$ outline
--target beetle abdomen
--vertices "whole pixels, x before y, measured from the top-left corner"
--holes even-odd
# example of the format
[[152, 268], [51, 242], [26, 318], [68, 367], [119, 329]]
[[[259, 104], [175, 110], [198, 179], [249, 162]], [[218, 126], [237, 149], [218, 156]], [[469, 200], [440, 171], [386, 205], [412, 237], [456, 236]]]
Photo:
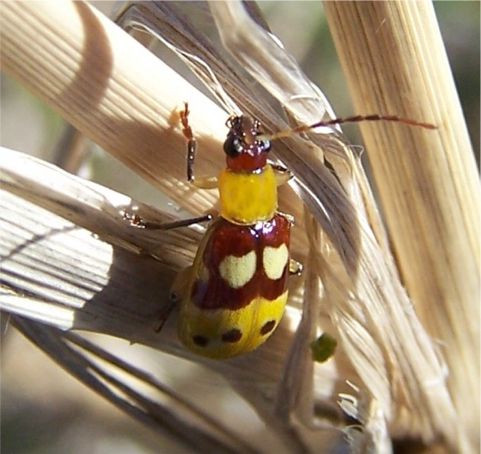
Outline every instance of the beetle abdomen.
[[272, 333], [277, 326], [282, 317], [289, 292], [285, 292], [274, 300], [267, 300], [261, 297], [253, 299], [250, 304], [240, 309], [234, 310], [223, 309], [201, 310], [196, 307], [189, 301], [186, 305], [186, 309], [183, 313], [179, 323], [179, 336], [183, 343], [191, 350], [202, 355], [218, 359], [230, 357], [253, 350], [263, 343]]
[[184, 344], [191, 349], [203, 355], [219, 358], [228, 357], [254, 349], [268, 338], [281, 319], [287, 299], [287, 285], [289, 254], [290, 221], [280, 214], [276, 214], [271, 220], [261, 222], [250, 226], [234, 224], [221, 218], [211, 224], [196, 257], [189, 289], [182, 303], [179, 324], [179, 335]]

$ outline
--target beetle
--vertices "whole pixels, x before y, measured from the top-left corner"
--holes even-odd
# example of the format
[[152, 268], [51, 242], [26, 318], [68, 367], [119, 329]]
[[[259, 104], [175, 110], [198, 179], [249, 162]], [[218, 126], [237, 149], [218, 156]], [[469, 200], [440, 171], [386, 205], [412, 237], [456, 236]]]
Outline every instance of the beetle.
[[[277, 212], [277, 186], [286, 182], [290, 177], [290, 172], [281, 166], [272, 165], [266, 161], [271, 145], [270, 141], [262, 138], [260, 122], [247, 116], [230, 116], [226, 123], [229, 130], [223, 146], [226, 157], [226, 166], [218, 177], [194, 178], [194, 163], [197, 144], [188, 121], [189, 110], [186, 102], [184, 110], [180, 112], [183, 133], [187, 140], [187, 179], [198, 188], [209, 189], [218, 187], [220, 198], [220, 215], [211, 221], [200, 243], [192, 266], [180, 273], [174, 283], [171, 295], [172, 302], [180, 303], [178, 334], [181, 341], [189, 349], [201, 355], [213, 358], [226, 358], [251, 351], [263, 343], [274, 331], [281, 320], [288, 297], [287, 282], [289, 274], [301, 274], [302, 265], [290, 259], [289, 246], [293, 216]], [[211, 220], [212, 216], [208, 215], [193, 219], [165, 224], [157, 224], [143, 220], [135, 214], [123, 213], [132, 226], [149, 229], [168, 229]]]
[[[260, 122], [245, 116], [230, 116], [226, 123], [229, 130], [223, 146], [226, 157], [226, 168], [221, 171], [217, 181], [220, 199], [219, 216], [211, 222], [200, 244], [193, 264], [187, 277], [186, 291], [180, 300], [180, 314], [178, 328], [179, 339], [192, 351], [213, 358], [225, 358], [251, 351], [263, 343], [274, 331], [281, 320], [288, 297], [287, 282], [289, 271], [299, 273], [300, 266], [294, 263], [290, 266], [289, 242], [293, 217], [277, 211], [277, 185], [285, 182], [289, 175], [287, 170], [267, 163], [267, 157], [271, 147], [270, 141], [261, 138]], [[196, 145], [188, 120], [188, 104], [181, 114], [184, 135], [188, 141], [188, 180], [200, 187], [212, 187], [216, 180], [210, 179], [194, 180], [193, 167]]]
[[433, 129], [433, 125], [392, 116], [368, 115], [329, 120], [268, 135], [262, 132], [260, 122], [244, 115], [231, 115], [225, 124], [229, 130], [223, 146], [226, 157], [226, 166], [217, 177], [194, 178], [194, 164], [197, 144], [188, 120], [189, 110], [187, 102], [180, 114], [182, 131], [187, 141], [187, 180], [198, 187], [205, 189], [218, 188], [220, 199], [219, 216], [212, 220], [212, 215], [166, 224], [156, 224], [144, 221], [136, 215], [126, 213], [125, 217], [135, 227], [164, 229], [184, 226], [204, 221], [211, 221], [200, 243], [192, 266], [180, 273], [173, 286], [171, 297], [172, 303], [180, 303], [178, 334], [181, 341], [190, 350], [201, 355], [218, 359], [227, 358], [252, 351], [266, 341], [276, 329], [283, 315], [288, 296], [287, 282], [289, 274], [301, 274], [302, 265], [292, 260], [289, 251], [290, 233], [294, 220], [292, 216], [278, 212], [277, 186], [289, 180], [290, 172], [283, 167], [270, 164], [267, 159], [272, 140], [318, 127], [348, 122], [369, 121], [394, 121]]

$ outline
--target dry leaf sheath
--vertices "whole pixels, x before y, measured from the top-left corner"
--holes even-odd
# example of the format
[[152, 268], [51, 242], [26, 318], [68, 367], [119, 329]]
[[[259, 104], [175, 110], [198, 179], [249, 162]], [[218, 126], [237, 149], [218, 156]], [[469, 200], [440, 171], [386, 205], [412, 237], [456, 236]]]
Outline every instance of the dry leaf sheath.
[[431, 336], [441, 341], [449, 372], [449, 385], [457, 409], [458, 419], [454, 430], [467, 435], [472, 445], [465, 450], [474, 449], [479, 445], [479, 406], [472, 403], [479, 402], [479, 329], [480, 223], [479, 208], [481, 204], [478, 173], [465, 122], [432, 4], [426, 1], [413, 2], [326, 2], [326, 11], [343, 67], [349, 81], [353, 99], [357, 108], [377, 112], [396, 112], [411, 118], [422, 118], [440, 126], [436, 134], [424, 134], [420, 129], [362, 126], [375, 178], [404, 281], [418, 313]]

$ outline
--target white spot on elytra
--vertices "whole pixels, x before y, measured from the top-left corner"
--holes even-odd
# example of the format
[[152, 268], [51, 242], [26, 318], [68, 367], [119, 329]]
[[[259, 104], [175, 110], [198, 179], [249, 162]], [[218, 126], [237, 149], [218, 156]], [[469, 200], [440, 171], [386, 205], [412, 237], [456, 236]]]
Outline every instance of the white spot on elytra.
[[287, 245], [283, 244], [276, 248], [268, 246], [265, 247], [263, 253], [263, 264], [265, 272], [269, 279], [275, 280], [280, 278], [282, 276], [284, 269], [288, 263], [289, 255]]
[[250, 281], [254, 275], [256, 268], [256, 253], [254, 250], [240, 257], [237, 257], [229, 255], [223, 259], [219, 266], [219, 272], [222, 277], [231, 287], [236, 289], [240, 288]]

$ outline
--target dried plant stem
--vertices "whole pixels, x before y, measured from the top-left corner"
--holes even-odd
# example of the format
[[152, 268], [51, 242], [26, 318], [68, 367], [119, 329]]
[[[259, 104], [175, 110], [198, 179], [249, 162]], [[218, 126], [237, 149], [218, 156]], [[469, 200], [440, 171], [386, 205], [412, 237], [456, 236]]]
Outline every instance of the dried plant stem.
[[[449, 387], [459, 415], [457, 449], [466, 452], [474, 451], [479, 442], [479, 220], [480, 192], [476, 167], [464, 120], [432, 5], [428, 2], [350, 2], [326, 2], [325, 7], [331, 29], [358, 113], [395, 114], [416, 120], [431, 122], [440, 127], [436, 132], [401, 126], [379, 125], [363, 125], [362, 129], [390, 232], [405, 284], [423, 321], [432, 335], [440, 340], [449, 368]], [[463, 443], [463, 432], [468, 436], [469, 445]]]
[[[83, 2], [44, 2], [2, 2], [0, 14], [1, 58], [3, 70], [23, 83], [35, 94], [39, 96], [84, 134], [178, 201], [182, 200], [191, 188], [177, 183], [185, 178], [185, 142], [178, 124], [178, 111], [186, 100], [191, 104], [191, 118], [202, 154], [209, 157], [198, 164], [198, 174], [211, 173], [215, 163], [221, 163], [222, 150], [219, 144], [225, 134], [223, 127], [227, 114], [94, 8]], [[206, 191], [194, 192], [190, 196], [204, 208], [210, 208], [216, 199], [216, 195]]]

